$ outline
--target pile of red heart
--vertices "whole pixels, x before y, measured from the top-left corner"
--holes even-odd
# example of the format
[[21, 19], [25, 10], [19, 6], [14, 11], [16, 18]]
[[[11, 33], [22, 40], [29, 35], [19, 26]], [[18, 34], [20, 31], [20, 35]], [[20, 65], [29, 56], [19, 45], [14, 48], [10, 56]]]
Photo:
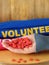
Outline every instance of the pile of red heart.
[[33, 42], [27, 37], [25, 38], [17, 38], [10, 40], [12, 41], [7, 40], [6, 43], [10, 46], [14, 48], [21, 49], [26, 48], [30, 48], [28, 47], [32, 46]]

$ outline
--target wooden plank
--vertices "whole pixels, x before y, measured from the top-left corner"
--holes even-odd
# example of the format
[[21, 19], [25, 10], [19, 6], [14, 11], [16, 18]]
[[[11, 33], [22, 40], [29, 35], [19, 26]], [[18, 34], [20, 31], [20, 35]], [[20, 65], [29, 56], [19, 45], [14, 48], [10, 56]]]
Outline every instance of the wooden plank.
[[44, 12], [45, 4], [45, 0], [35, 0], [35, 18], [44, 18]]
[[39, 18], [49, 18], [49, 0], [0, 0], [0, 21], [14, 20], [23, 20], [26, 19], [24, 20], [28, 19]]
[[10, 0], [2, 0], [2, 6], [1, 4], [2, 12], [2, 21], [10, 20], [10, 18], [11, 14], [10, 16], [11, 10], [11, 4]]
[[12, 19], [17, 20], [29, 19], [34, 18], [34, 0], [10, 0], [12, 1], [11, 6], [12, 4], [11, 8], [12, 6], [11, 12], [12, 10]]
[[45, 18], [49, 18], [49, 0], [45, 0], [45, 9], [44, 16]]

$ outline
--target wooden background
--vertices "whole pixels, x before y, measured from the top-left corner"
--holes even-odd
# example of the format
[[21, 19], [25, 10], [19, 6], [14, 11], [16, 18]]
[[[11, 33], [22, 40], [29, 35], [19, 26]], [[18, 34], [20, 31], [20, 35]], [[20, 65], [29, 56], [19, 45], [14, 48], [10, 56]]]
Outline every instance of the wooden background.
[[49, 0], [0, 0], [0, 21], [14, 20], [22, 20], [26, 19], [39, 18], [49, 18]]

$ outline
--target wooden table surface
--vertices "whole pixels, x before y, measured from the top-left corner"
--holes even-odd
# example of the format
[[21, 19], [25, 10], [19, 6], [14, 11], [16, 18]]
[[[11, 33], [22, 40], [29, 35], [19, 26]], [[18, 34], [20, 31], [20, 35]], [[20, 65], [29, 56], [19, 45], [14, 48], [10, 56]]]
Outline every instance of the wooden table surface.
[[[9, 64], [17, 64], [18, 65], [18, 64], [30, 64], [31, 65], [31, 64], [34, 65], [35, 64], [35, 65], [40, 65], [41, 63], [48, 64], [49, 61], [49, 52], [41, 52], [41, 53], [37, 53], [37, 54], [28, 54], [28, 55], [23, 55], [23, 54], [16, 54], [16, 53], [13, 53], [7, 50], [4, 50], [4, 51], [0, 51], [0, 61], [1, 63], [6, 63], [6, 65], [9, 65]], [[5, 64], [2, 64], [2, 65], [5, 65]], [[0, 64], [1, 65], [1, 64]]]

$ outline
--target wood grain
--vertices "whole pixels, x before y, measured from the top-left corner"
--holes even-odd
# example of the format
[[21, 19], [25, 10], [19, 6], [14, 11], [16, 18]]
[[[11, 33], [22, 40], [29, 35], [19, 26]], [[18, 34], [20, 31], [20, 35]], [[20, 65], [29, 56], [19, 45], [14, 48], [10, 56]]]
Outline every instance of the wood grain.
[[20, 20], [25, 19], [29, 19], [34, 18], [34, 0], [10, 0], [14, 3], [11, 3], [11, 4], [13, 7], [11, 11], [12, 11], [12, 15], [11, 13], [12, 16], [12, 19], [18, 20], [16, 19]]
[[0, 21], [14, 20], [23, 20], [37, 18], [49, 18], [49, 0], [0, 0]]
[[11, 6], [10, 0], [0, 0], [1, 6], [0, 5], [1, 9], [0, 7], [1, 10], [0, 15], [1, 13], [0, 17], [0, 20], [3, 21], [10, 20], [10, 16], [11, 18], [10, 14]]

